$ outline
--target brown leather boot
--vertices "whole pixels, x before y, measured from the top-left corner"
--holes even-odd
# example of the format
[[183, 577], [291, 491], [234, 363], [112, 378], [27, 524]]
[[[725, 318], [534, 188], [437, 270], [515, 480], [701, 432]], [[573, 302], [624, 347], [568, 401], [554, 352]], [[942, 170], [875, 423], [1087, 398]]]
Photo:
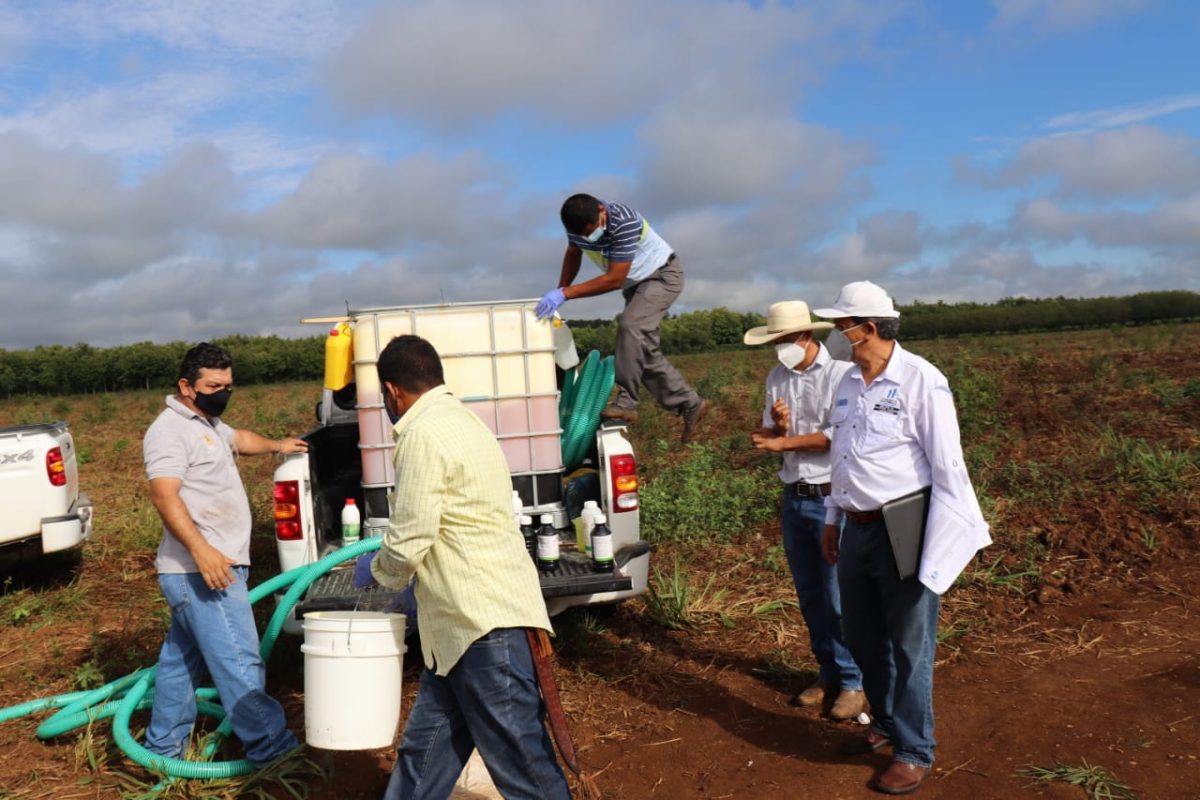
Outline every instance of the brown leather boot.
[[916, 791], [930, 772], [930, 768], [900, 761], [893, 759], [887, 768], [871, 782], [871, 788], [884, 794], [897, 795], [909, 794]]
[[683, 412], [684, 424], [681, 436], [681, 443], [686, 444], [692, 441], [704, 417], [708, 412], [710, 408], [710, 402], [702, 399], [699, 404]]
[[631, 424], [635, 423], [638, 418], [638, 412], [634, 409], [625, 408], [610, 404], [606, 408], [601, 411], [601, 419], [608, 420], [619, 420]]
[[841, 690], [837, 696], [830, 711], [830, 717], [835, 720], [843, 721], [852, 719], [865, 710], [865, 693], [861, 690]]

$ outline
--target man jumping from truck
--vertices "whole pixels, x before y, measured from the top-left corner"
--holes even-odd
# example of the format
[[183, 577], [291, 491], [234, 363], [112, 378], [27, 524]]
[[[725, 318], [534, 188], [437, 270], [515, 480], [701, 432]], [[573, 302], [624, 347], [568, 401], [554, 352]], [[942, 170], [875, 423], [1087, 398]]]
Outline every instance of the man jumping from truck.
[[[684, 280], [681, 260], [638, 212], [628, 206], [599, 200], [589, 194], [576, 194], [566, 199], [559, 214], [568, 236], [558, 287], [546, 293], [535, 310], [538, 318], [548, 318], [567, 300], [598, 295], [621, 289], [626, 304], [618, 319], [615, 359], [616, 400], [601, 412], [602, 418], [636, 422], [641, 383], [645, 386], [664, 409], [683, 417], [682, 442], [687, 444], [694, 436], [710, 405], [688, 384], [661, 352], [659, 327], [669, 308], [683, 290]], [[580, 269], [583, 252], [605, 273], [577, 285], [573, 283]]]
[[406, 335], [393, 338], [378, 358], [377, 369], [388, 413], [396, 418], [394, 461], [396, 481], [391, 500], [391, 522], [379, 552], [362, 556], [356, 566], [355, 585], [364, 586], [373, 581], [400, 590], [415, 576], [417, 611], [425, 666], [384, 799], [448, 798], [473, 749], [478, 750], [503, 797], [554, 800], [571, 796], [543, 722], [545, 712], [525, 628], [551, 630], [536, 571], [512, 514], [512, 484], [507, 461], [492, 431], [447, 390], [439, 356], [431, 344], [418, 336]]

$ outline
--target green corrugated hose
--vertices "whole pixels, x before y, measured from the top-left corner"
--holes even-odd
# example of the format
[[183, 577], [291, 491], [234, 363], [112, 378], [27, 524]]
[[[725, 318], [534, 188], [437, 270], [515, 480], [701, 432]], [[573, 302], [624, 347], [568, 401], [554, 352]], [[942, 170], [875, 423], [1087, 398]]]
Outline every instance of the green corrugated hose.
[[566, 374], [560, 407], [560, 422], [563, 429], [562, 448], [564, 467], [567, 473], [574, 471], [587, 455], [593, 443], [600, 419], [600, 414], [606, 404], [615, 380], [615, 369], [613, 356], [601, 359], [598, 351], [592, 350], [580, 365]]
[[[151, 707], [153, 700], [152, 686], [158, 665], [139, 670], [94, 690], [69, 693], [27, 702], [0, 710], [0, 723], [50, 708], [61, 709], [37, 728], [37, 737], [44, 739], [52, 738], [108, 717], [115, 717], [113, 724], [114, 739], [124, 754], [144, 768], [172, 777], [195, 779], [219, 779], [249, 774], [257, 768], [247, 759], [226, 762], [190, 761], [153, 754], [136, 741], [131, 732], [130, 723], [133, 712]], [[382, 537], [372, 537], [338, 550], [314, 563], [282, 573], [255, 587], [249, 594], [250, 603], [254, 603], [288, 586], [261, 639], [260, 652], [264, 662], [268, 659], [292, 608], [312, 583], [338, 564], [381, 547]], [[218, 718], [225, 717], [224, 708], [211, 701], [217, 698], [216, 689], [206, 688], [197, 691], [199, 713]], [[210, 758], [218, 747], [220, 739], [230, 734], [230, 722], [226, 717], [218, 726], [216, 734], [205, 749], [203, 757]]]
[[[93, 690], [66, 693], [0, 709], [0, 723], [52, 708], [60, 710], [37, 727], [37, 736], [46, 740], [112, 716], [114, 739], [124, 754], [142, 767], [171, 777], [194, 779], [220, 779], [248, 774], [256, 768], [248, 759], [220, 762], [187, 760], [160, 756], [145, 749], [132, 735], [130, 724], [133, 712], [152, 707], [156, 667], [144, 668]], [[560, 402], [563, 458], [567, 473], [577, 468], [589, 451], [599, 422], [599, 415], [606, 404], [616, 376], [612, 356], [602, 359], [594, 349], [578, 367], [568, 371]], [[288, 587], [261, 638], [260, 654], [267, 661], [293, 607], [313, 582], [338, 564], [380, 547], [381, 538], [373, 537], [342, 548], [312, 564], [276, 576], [250, 590], [249, 597], [251, 604]], [[216, 702], [216, 689], [208, 688], [197, 690], [197, 712], [222, 720], [202, 756], [211, 757], [231, 728], [223, 708]]]

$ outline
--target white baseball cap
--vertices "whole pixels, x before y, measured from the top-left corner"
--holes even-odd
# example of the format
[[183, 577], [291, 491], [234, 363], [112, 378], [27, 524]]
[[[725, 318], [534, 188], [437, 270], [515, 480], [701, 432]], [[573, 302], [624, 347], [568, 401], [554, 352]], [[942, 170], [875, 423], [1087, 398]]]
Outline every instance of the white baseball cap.
[[813, 313], [817, 316], [834, 319], [847, 317], [868, 318], [897, 318], [901, 315], [884, 289], [869, 281], [859, 281], [847, 284], [841, 288], [832, 307], [826, 308], [814, 309]]

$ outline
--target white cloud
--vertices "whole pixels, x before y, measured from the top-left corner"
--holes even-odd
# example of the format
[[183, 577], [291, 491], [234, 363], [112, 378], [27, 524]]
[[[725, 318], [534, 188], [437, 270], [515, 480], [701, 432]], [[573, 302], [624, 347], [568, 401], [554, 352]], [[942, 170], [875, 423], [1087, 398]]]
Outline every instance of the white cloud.
[[1101, 23], [1136, 14], [1148, 6], [1147, 0], [991, 0], [996, 13], [995, 24], [1002, 29], [1027, 27], [1041, 34], [1048, 35], [1086, 29]]
[[391, 164], [359, 153], [338, 153], [322, 157], [294, 191], [260, 212], [248, 216], [239, 227], [245, 232], [285, 246], [390, 251], [404, 245], [448, 244], [474, 238], [484, 239], [497, 221], [505, 218], [504, 203], [495, 183], [502, 172], [478, 153], [464, 153], [451, 159], [440, 159], [426, 153], [415, 154]]
[[639, 158], [640, 195], [656, 206], [703, 206], [712, 204], [777, 203], [785, 198], [790, 230], [803, 230], [822, 207], [843, 203], [851, 193], [850, 177], [870, 160], [870, 147], [849, 141], [835, 131], [776, 115], [743, 110], [674, 108], [652, 118], [639, 133], [644, 148]]
[[644, 115], [663, 99], [712, 85], [710, 102], [726, 106], [748, 92], [794, 102], [799, 79], [814, 72], [814, 68], [859, 47], [895, 18], [912, 13], [906, 5], [842, 3], [831, 7], [766, 3], [758, 7], [707, 0], [667, 0], [650, 4], [627, 0], [612, 0], [601, 6], [545, 0], [515, 0], [502, 4], [483, 4], [466, 0], [423, 1], [386, 5], [356, 32], [334, 60], [329, 73], [331, 92], [351, 107], [363, 111], [388, 110], [410, 123], [455, 129], [514, 114], [527, 115], [565, 129], [610, 125]]
[[920, 219], [914, 212], [891, 212], [868, 217], [859, 223], [858, 230], [843, 237], [839, 241], [815, 254], [818, 271], [845, 277], [845, 283], [850, 280], [873, 279], [887, 275], [897, 268], [918, 258], [923, 248], [919, 235]]
[[360, 18], [360, 4], [325, 0], [255, 0], [249, 3], [238, 0], [209, 0], [199, 3], [170, 0], [85, 0], [81, 2], [48, 4], [37, 2], [23, 4], [30, 20], [49, 38], [56, 35], [94, 42], [147, 37], [169, 47], [239, 57], [309, 58], [318, 56], [341, 43]]
[[1064, 196], [1101, 197], [1150, 196], [1191, 191], [1200, 181], [1200, 141], [1184, 134], [1171, 134], [1155, 127], [1137, 126], [1087, 135], [1056, 136], [1038, 139], [1024, 145], [1011, 161], [997, 172], [997, 179], [1003, 185], [1023, 185], [1046, 179], [1056, 183], [1058, 192]]
[[1187, 94], [1179, 96], [1084, 112], [1069, 112], [1055, 116], [1046, 123], [1047, 128], [1078, 132], [1088, 132], [1100, 129], [1119, 127], [1136, 124], [1170, 114], [1200, 107], [1200, 94]]
[[171, 253], [219, 219], [229, 198], [236, 195], [236, 183], [220, 153], [209, 147], [186, 148], [170, 156], [158, 168], [143, 175], [139, 183], [126, 185], [116, 159], [79, 150], [47, 148], [25, 134], [0, 134], [0, 223], [21, 246], [17, 250], [0, 251], [0, 275], [61, 275], [89, 281], [120, 275]]
[[145, 82], [106, 85], [98, 88], [88, 85], [72, 89], [61, 89], [41, 97], [15, 114], [0, 117], [0, 131], [24, 131], [53, 147], [80, 146], [90, 150], [132, 157], [161, 154], [177, 147], [195, 117], [215, 109], [239, 90], [239, 83], [230, 75], [218, 72], [196, 73], [168, 72]]
[[1101, 209], [1070, 209], [1044, 198], [1019, 207], [1013, 215], [1012, 226], [1016, 234], [1053, 241], [1067, 241], [1079, 236], [1097, 247], [1144, 247], [1157, 252], [1180, 247], [1197, 265], [1200, 276], [1200, 253], [1196, 249], [1200, 244], [1200, 194], [1194, 194], [1187, 197], [1158, 205], [1142, 211]]

